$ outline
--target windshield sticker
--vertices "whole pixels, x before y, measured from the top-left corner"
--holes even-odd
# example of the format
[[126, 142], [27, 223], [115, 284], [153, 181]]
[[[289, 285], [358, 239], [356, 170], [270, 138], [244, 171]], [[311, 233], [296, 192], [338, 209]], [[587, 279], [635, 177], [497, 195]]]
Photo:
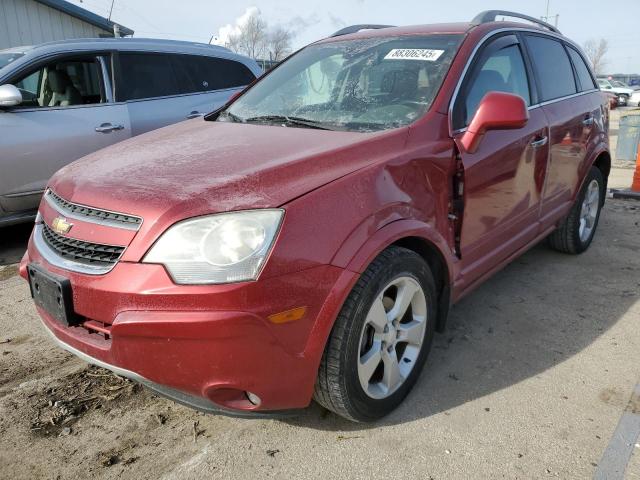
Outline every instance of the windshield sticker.
[[424, 49], [392, 49], [383, 59], [396, 60], [408, 60], [431, 61], [437, 61], [440, 56], [444, 53], [444, 50]]

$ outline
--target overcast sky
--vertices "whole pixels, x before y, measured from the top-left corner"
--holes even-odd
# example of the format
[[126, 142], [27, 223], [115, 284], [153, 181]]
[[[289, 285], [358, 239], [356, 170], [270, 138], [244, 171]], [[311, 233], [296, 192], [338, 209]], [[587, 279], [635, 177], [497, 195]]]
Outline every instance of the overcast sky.
[[[136, 37], [168, 38], [206, 42], [213, 36], [225, 35], [251, 7], [257, 8], [270, 25], [280, 24], [290, 28], [296, 33], [294, 46], [299, 47], [326, 36], [346, 25], [362, 23], [379, 23], [399, 25], [444, 22], [469, 21], [479, 10], [500, 9], [517, 11], [536, 17], [545, 16], [547, 0], [395, 0], [391, 2], [375, 0], [116, 0], [111, 19], [134, 30]], [[610, 45], [607, 68], [608, 72], [640, 73], [640, 0], [617, 0], [608, 2], [592, 0], [550, 0], [550, 15], [559, 14], [558, 26], [564, 34], [581, 44], [590, 38], [606, 38]], [[108, 16], [112, 0], [68, 0], [102, 16]]]

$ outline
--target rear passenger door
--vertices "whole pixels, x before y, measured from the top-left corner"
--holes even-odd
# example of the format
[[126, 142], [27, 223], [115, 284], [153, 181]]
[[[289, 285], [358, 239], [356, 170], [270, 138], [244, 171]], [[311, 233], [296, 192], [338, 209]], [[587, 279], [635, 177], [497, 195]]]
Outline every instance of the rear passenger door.
[[[458, 148], [464, 171], [464, 209], [460, 235], [460, 249], [463, 279], [467, 286], [493, 267], [533, 240], [538, 234], [538, 216], [548, 157], [547, 122], [542, 110], [533, 108], [529, 120], [523, 128], [511, 130], [491, 130], [486, 133], [477, 151], [469, 154], [462, 146]], [[454, 104], [452, 123], [454, 139], [458, 142], [475, 114], [483, 97], [493, 90], [521, 95], [528, 106], [536, 103], [535, 91], [519, 38], [513, 34], [500, 37], [486, 45], [475, 58], [462, 83]]]
[[256, 78], [245, 65], [235, 61], [206, 56], [162, 53], [121, 52], [119, 55], [116, 94], [117, 100], [127, 102], [131, 120], [133, 136], [190, 118], [195, 118], [211, 111], [224, 104], [233, 93]]
[[[588, 149], [593, 149], [594, 127], [602, 123], [602, 111], [594, 93], [595, 85], [592, 78], [590, 84], [585, 76], [581, 83], [577, 78], [566, 46], [561, 40], [538, 34], [525, 34], [526, 44], [536, 76], [541, 106], [548, 120], [550, 128], [550, 159], [541, 208], [541, 219], [543, 228], [550, 226], [567, 213], [572, 204], [584, 171]], [[582, 88], [582, 82], [587, 84]]]

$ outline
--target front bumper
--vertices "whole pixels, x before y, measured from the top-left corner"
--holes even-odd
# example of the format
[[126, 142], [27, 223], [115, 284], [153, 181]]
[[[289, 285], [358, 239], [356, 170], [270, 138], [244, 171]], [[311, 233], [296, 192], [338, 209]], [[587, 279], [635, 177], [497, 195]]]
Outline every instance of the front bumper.
[[[140, 382], [155, 391], [176, 401], [204, 411], [222, 411], [228, 413], [255, 413], [303, 408], [311, 402], [317, 370], [325, 343], [335, 318], [349, 290], [357, 278], [357, 274], [334, 266], [324, 265], [283, 276], [245, 283], [209, 286], [183, 286], [174, 284], [161, 265], [120, 262], [106, 275], [90, 275], [64, 270], [49, 263], [41, 256], [32, 239], [21, 265], [21, 275], [26, 278], [26, 266], [33, 263], [50, 272], [68, 278], [72, 286], [74, 310], [85, 321], [83, 326], [66, 327], [38, 308], [46, 327], [62, 347], [88, 361]], [[268, 316], [302, 306], [306, 307], [306, 313], [300, 320], [281, 324], [272, 323]], [[258, 406], [248, 400], [246, 391], [261, 398]]]

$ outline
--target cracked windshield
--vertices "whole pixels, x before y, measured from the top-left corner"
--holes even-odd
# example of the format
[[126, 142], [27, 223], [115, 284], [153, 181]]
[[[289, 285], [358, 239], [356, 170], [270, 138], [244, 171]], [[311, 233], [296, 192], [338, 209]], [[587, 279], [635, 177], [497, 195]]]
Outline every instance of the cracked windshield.
[[275, 70], [240, 98], [218, 117], [219, 121], [273, 124], [306, 128], [355, 131], [376, 131], [399, 127], [413, 122], [427, 111], [438, 90], [461, 40], [461, 35], [431, 35], [388, 38], [373, 38], [357, 41], [339, 41], [312, 45], [295, 55]]

